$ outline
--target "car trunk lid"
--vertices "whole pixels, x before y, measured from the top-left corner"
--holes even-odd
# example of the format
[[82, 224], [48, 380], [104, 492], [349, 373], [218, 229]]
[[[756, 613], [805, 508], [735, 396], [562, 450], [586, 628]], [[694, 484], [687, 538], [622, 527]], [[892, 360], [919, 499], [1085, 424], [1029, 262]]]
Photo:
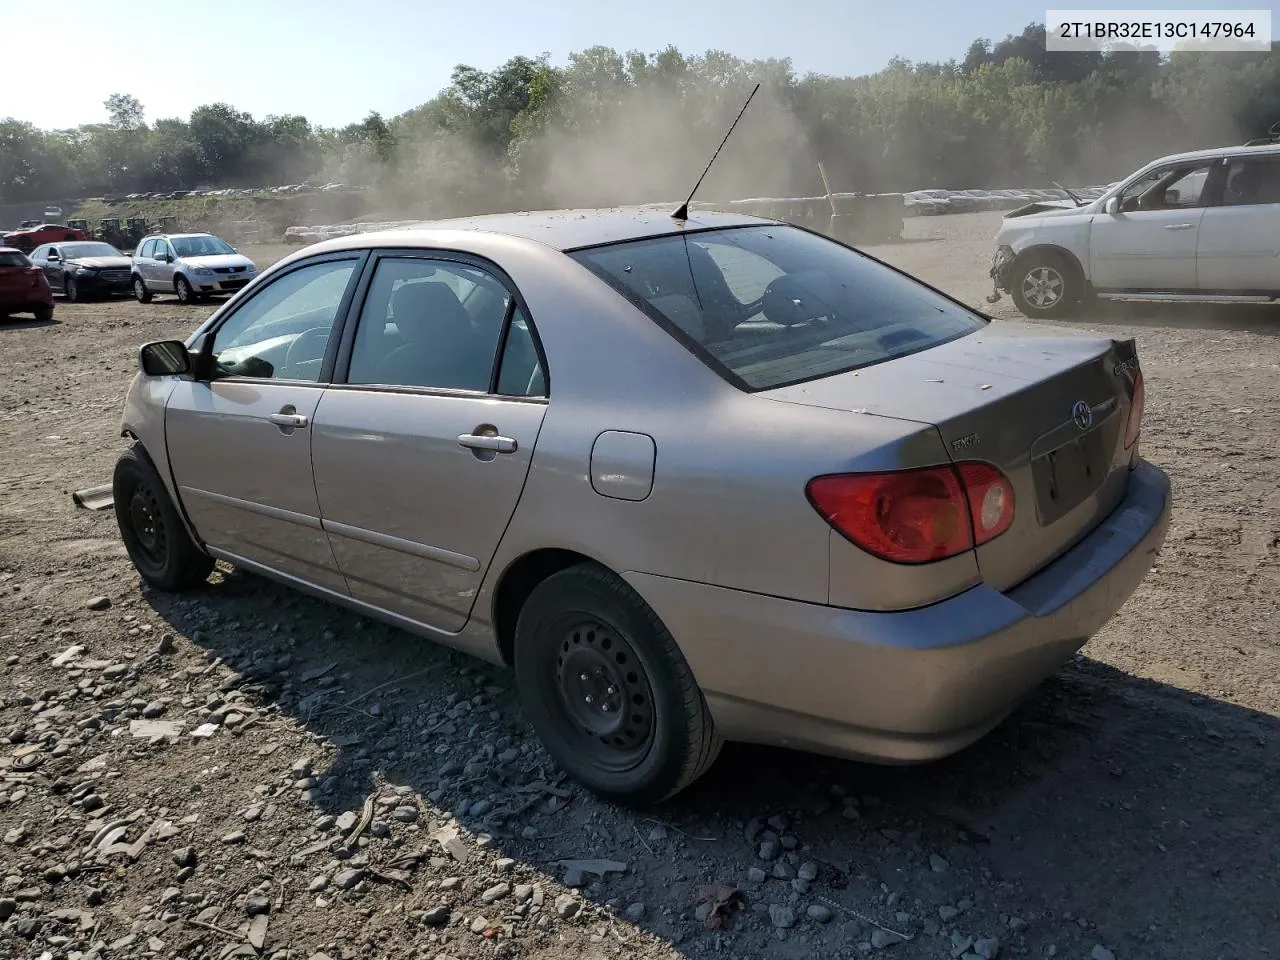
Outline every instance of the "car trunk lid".
[[1130, 372], [1138, 365], [1133, 342], [1081, 336], [1045, 334], [1043, 327], [1001, 321], [973, 334], [918, 353], [854, 371], [763, 393], [775, 400], [869, 413], [935, 425], [953, 461], [976, 460], [994, 464], [1006, 475], [1015, 493], [1015, 518], [1007, 532], [975, 550], [983, 580], [1001, 591], [1016, 585], [1077, 543], [1116, 507], [1126, 491], [1130, 457], [1124, 446], [1125, 422], [1130, 405]]

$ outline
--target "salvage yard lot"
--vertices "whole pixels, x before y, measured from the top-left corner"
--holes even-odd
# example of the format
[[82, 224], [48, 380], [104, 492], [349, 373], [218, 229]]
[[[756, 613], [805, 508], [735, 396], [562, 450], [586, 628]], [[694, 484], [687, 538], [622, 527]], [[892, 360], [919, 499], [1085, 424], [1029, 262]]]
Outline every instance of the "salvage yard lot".
[[[162, 300], [58, 305], [50, 325], [16, 318], [0, 328], [0, 858], [0, 958], [73, 955], [98, 943], [100, 957], [215, 957], [248, 941], [246, 957], [628, 957], [839, 958], [872, 951], [906, 959], [963, 956], [1180, 959], [1273, 957], [1280, 937], [1280, 802], [1280, 309], [1147, 306], [1103, 310], [1075, 324], [1096, 333], [1137, 339], [1149, 390], [1142, 451], [1172, 475], [1176, 510], [1157, 568], [1115, 619], [1006, 723], [969, 751], [926, 768], [884, 769], [759, 748], [729, 747], [713, 772], [669, 806], [642, 814], [608, 807], [561, 779], [526, 727], [504, 675], [406, 635], [221, 566], [209, 588], [180, 598], [143, 590], [119, 543], [112, 514], [74, 510], [71, 491], [107, 481], [118, 450], [120, 405], [142, 341], [187, 335], [212, 308]], [[980, 307], [998, 213], [909, 220], [909, 241], [869, 251]], [[746, 906], [702, 923], [710, 884], [741, 888]], [[131, 719], [179, 723], [176, 742], [131, 737]], [[614, 860], [627, 868], [579, 878], [567, 860]], [[146, 839], [126, 852], [101, 841], [102, 827], [117, 824], [121, 844]], [[263, 268], [290, 247], [243, 248]], [[1000, 320], [1017, 316], [1007, 298], [992, 309]]]

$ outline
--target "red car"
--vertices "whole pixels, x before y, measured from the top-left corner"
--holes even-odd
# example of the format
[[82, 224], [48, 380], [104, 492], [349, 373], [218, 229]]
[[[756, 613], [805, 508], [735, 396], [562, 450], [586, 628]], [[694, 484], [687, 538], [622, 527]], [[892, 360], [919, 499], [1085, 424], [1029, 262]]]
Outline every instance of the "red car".
[[85, 231], [63, 225], [45, 223], [39, 225], [6, 233], [0, 236], [0, 244], [17, 249], [25, 253], [29, 253], [41, 244], [61, 242], [82, 241], [86, 239]]
[[32, 313], [39, 322], [53, 319], [54, 299], [44, 272], [33, 264], [21, 250], [0, 246], [0, 319], [14, 313]]

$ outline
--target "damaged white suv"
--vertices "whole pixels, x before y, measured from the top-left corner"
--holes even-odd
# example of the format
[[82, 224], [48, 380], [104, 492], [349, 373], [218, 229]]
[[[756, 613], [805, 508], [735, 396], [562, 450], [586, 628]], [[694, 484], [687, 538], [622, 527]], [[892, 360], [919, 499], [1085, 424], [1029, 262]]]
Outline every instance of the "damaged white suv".
[[1262, 143], [1173, 155], [1154, 161], [1109, 188], [1096, 199], [1033, 203], [1007, 213], [996, 237], [997, 248], [990, 271], [995, 287], [989, 303], [1008, 292], [1023, 315], [1034, 318], [1065, 317], [1091, 299], [1270, 302], [1280, 299], [1280, 139], [1273, 137]]

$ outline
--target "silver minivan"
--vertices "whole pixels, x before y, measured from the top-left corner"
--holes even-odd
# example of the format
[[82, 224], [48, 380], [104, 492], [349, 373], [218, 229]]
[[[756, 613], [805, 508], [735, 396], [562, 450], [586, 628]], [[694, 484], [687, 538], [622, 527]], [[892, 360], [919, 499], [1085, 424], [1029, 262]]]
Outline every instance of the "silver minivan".
[[132, 259], [132, 283], [135, 299], [147, 304], [155, 293], [174, 293], [182, 303], [191, 303], [210, 295], [233, 292], [248, 284], [256, 275], [256, 267], [252, 260], [240, 254], [222, 239], [210, 234], [168, 234], [148, 237], [140, 243]]

